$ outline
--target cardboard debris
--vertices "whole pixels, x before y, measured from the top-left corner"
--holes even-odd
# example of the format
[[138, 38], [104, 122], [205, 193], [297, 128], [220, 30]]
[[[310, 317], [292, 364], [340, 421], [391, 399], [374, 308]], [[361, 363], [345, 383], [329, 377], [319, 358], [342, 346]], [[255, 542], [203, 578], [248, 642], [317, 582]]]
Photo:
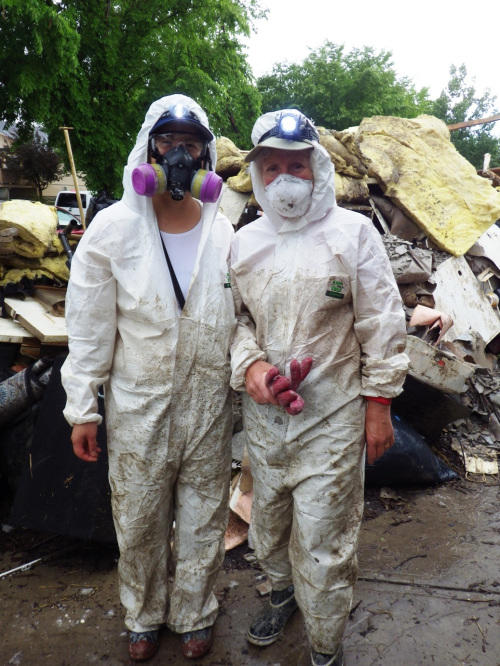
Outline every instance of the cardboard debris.
[[417, 241], [425, 238], [425, 232], [406, 215], [389, 199], [385, 197], [375, 195], [371, 195], [372, 200], [386, 220], [389, 222], [390, 229], [392, 234], [404, 240], [411, 241]]
[[248, 525], [232, 511], [230, 509], [229, 516], [228, 525], [226, 529], [224, 540], [225, 546], [225, 550], [228, 551], [240, 545], [246, 541], [248, 537]]
[[272, 585], [270, 581], [266, 579], [262, 582], [257, 585], [256, 584], [256, 589], [260, 596], [265, 596], [271, 593], [272, 589]]
[[389, 233], [382, 235], [382, 240], [390, 261], [392, 270], [397, 283], [400, 284], [413, 284], [417, 282], [425, 281], [431, 276], [432, 270], [432, 251], [413, 247], [412, 243], [401, 239]]

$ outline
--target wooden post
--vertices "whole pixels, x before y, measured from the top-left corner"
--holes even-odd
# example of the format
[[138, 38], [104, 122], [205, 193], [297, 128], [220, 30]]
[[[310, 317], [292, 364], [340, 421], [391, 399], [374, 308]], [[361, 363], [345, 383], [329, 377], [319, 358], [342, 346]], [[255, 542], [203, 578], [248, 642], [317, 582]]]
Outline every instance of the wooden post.
[[71, 127], [60, 127], [59, 129], [63, 130], [68, 154], [70, 165], [72, 175], [75, 189], [76, 196], [81, 218], [81, 224], [83, 229], [85, 230], [85, 218], [79, 189], [76, 171], [70, 142], [69, 134], [69, 130], [74, 129]]
[[492, 116], [485, 118], [466, 121], [448, 125], [448, 129], [451, 131], [472, 126], [481, 124], [485, 124], [493, 122], [500, 120], [500, 113]]

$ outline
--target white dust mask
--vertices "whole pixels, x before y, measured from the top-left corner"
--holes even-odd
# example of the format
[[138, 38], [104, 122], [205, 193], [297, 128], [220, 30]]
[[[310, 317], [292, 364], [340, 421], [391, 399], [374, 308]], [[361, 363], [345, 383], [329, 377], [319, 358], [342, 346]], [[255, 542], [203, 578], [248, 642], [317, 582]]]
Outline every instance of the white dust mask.
[[311, 206], [312, 198], [313, 182], [287, 174], [280, 174], [278, 177], [265, 187], [266, 194], [273, 209], [282, 216], [288, 218], [295, 218], [303, 216]]

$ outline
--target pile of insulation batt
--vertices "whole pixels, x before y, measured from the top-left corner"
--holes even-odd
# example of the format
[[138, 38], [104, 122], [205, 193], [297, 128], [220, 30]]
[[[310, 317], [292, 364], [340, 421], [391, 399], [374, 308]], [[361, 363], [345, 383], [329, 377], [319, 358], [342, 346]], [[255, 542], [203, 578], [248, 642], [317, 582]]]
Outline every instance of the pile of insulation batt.
[[[359, 204], [367, 201], [374, 190], [386, 197], [438, 248], [456, 256], [464, 255], [483, 232], [500, 218], [500, 192], [492, 187], [489, 180], [478, 176], [473, 166], [459, 154], [451, 142], [449, 128], [440, 120], [430, 115], [422, 115], [414, 119], [380, 116], [365, 118], [359, 126], [342, 131], [319, 128], [320, 142], [328, 152], [335, 167], [336, 198], [338, 203]], [[217, 172], [227, 179], [227, 185], [234, 191], [251, 194], [252, 187], [248, 166], [244, 161], [244, 154], [226, 137], [217, 140], [218, 157]]]
[[5, 201], [0, 206], [0, 287], [19, 284], [24, 278], [34, 282], [47, 281], [60, 285], [68, 282], [69, 274], [66, 262], [67, 258], [57, 232], [57, 216], [55, 208], [41, 203], [24, 200]]

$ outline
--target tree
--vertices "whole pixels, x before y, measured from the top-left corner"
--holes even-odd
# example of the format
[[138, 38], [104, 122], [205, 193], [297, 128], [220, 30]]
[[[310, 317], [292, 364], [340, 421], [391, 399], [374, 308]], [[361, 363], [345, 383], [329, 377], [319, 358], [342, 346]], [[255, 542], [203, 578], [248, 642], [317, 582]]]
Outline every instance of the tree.
[[25, 179], [32, 183], [37, 192], [38, 200], [42, 200], [42, 192], [49, 184], [63, 175], [63, 171], [61, 157], [48, 146], [40, 137], [35, 134], [30, 142], [17, 144], [11, 148], [0, 151], [0, 161], [4, 164], [10, 175], [15, 180]]
[[[496, 99], [488, 90], [479, 97], [476, 92], [473, 84], [468, 81], [466, 66], [462, 64], [458, 69], [455, 65], [450, 67], [450, 79], [447, 87], [433, 103], [431, 112], [448, 124], [452, 124], [491, 116], [499, 112], [494, 106]], [[451, 140], [459, 152], [465, 157], [478, 169], [482, 168], [484, 153], [490, 153], [493, 165], [500, 164], [500, 140], [492, 135], [493, 123], [451, 131]]]
[[378, 115], [395, 115], [405, 117], [413, 117], [429, 110], [430, 104], [426, 87], [418, 92], [408, 78], [398, 78], [391, 62], [391, 53], [384, 51], [377, 53], [370, 47], [345, 52], [343, 46], [326, 41], [323, 46], [313, 52], [300, 64], [275, 65], [271, 74], [258, 78], [257, 85], [262, 95], [263, 111], [285, 108], [299, 108], [317, 124], [332, 129], [342, 129], [359, 124], [363, 117]]
[[174, 92], [182, 92], [195, 98], [207, 112], [216, 135], [224, 134], [243, 147], [248, 145], [252, 121], [260, 110], [260, 96], [254, 85], [246, 58], [238, 41], [239, 35], [249, 35], [252, 20], [262, 15], [256, 0], [151, 0], [147, 2], [94, 0], [0, 0], [0, 107], [6, 120], [16, 120], [22, 132], [35, 120], [43, 124], [48, 133], [51, 145], [64, 146], [61, 126], [73, 127], [70, 137], [76, 166], [85, 176], [89, 189], [96, 191], [105, 189], [116, 196], [120, 194], [123, 166], [148, 107], [153, 100]]

